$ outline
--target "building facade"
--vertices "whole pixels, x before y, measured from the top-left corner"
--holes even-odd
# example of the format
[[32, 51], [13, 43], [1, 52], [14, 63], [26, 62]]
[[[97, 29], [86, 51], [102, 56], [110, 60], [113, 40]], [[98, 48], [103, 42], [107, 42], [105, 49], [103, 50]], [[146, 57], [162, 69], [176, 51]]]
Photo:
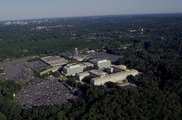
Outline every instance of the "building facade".
[[92, 85], [103, 85], [107, 82], [120, 82], [120, 83], [125, 80], [126, 80], [127, 76], [131, 75], [135, 76], [139, 74], [140, 73], [136, 70], [132, 70], [134, 69], [130, 70], [129, 70], [121, 72], [115, 73], [108, 75], [107, 75], [103, 77], [92, 78], [90, 82]]
[[76, 73], [80, 73], [83, 72], [84, 68], [84, 66], [80, 64], [70, 64], [66, 65], [63, 69], [63, 73], [67, 76], [75, 76]]
[[86, 77], [90, 76], [89, 72], [81, 72], [83, 73], [78, 73], [76, 74], [76, 78], [80, 81], [81, 81]]
[[109, 68], [111, 65], [111, 61], [105, 59], [101, 60], [100, 60], [93, 59], [89, 61], [92, 63], [93, 63], [96, 68], [100, 69]]

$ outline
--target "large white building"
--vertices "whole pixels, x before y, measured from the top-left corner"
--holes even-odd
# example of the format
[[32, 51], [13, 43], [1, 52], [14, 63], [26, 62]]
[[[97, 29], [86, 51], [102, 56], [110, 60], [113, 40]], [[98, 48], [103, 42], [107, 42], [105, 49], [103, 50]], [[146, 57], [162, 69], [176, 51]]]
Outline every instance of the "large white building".
[[83, 72], [84, 68], [84, 65], [80, 64], [70, 64], [66, 65], [63, 69], [63, 73], [67, 76], [74, 76], [77, 74], [75, 73], [79, 73]]
[[126, 80], [127, 76], [131, 75], [135, 76], [139, 74], [140, 73], [136, 70], [132, 69], [133, 70], [128, 70], [124, 71], [111, 74], [107, 75], [103, 77], [100, 77], [92, 78], [90, 82], [92, 85], [103, 85], [107, 82], [116, 82], [114, 83], [120, 82], [120, 83], [125, 80]]
[[90, 62], [93, 63], [96, 68], [100, 69], [109, 68], [111, 65], [111, 61], [106, 59], [101, 59], [99, 60], [95, 59], [91, 59]]

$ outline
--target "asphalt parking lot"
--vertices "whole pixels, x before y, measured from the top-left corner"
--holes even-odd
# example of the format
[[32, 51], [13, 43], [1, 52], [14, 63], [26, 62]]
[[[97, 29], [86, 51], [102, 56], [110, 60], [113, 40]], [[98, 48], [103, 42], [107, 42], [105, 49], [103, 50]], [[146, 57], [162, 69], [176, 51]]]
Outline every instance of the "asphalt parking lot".
[[41, 82], [32, 84], [25, 87], [16, 95], [16, 99], [17, 103], [18, 103], [25, 108], [30, 108], [36, 106], [53, 105], [60, 105], [65, 104], [71, 102], [73, 102], [76, 98], [63, 83], [58, 81], [59, 80], [53, 79], [55, 80], [45, 80]]
[[0, 62], [0, 68], [2, 68], [4, 73], [2, 74], [0, 74], [0, 78], [4, 80], [15, 80], [19, 82], [22, 81], [29, 80], [33, 78], [33, 73], [31, 69], [26, 67], [25, 64], [26, 61], [30, 59], [31, 59], [31, 57], [27, 57], [25, 58], [24, 58], [13, 60], [8, 61]]

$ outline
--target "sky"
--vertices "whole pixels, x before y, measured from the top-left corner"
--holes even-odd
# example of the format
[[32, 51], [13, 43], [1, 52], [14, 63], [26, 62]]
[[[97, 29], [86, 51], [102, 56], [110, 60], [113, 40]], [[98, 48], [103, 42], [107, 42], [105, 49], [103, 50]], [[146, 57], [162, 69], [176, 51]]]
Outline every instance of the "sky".
[[67, 17], [84, 16], [105, 15], [114, 15], [133, 14], [137, 14], [158, 13], [182, 13], [182, 0], [0, 0], [0, 20], [13, 20], [24, 19], [41, 18], [62, 17]]

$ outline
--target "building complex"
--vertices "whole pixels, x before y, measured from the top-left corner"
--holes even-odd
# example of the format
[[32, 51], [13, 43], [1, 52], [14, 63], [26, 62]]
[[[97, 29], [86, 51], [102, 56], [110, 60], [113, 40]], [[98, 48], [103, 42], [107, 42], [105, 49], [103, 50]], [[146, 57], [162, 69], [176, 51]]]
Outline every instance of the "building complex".
[[[106, 59], [102, 59], [100, 58], [96, 59], [92, 59], [85, 61], [79, 60], [78, 59], [76, 63], [69, 63], [68, 65], [68, 60], [65, 59], [65, 58], [57, 56], [50, 56], [46, 57], [42, 57], [41, 60], [48, 64], [52, 67], [42, 72], [41, 71], [41, 75], [51, 71], [55, 72], [57, 70], [61, 68], [61, 72], [67, 77], [67, 76], [71, 76], [75, 77], [78, 81], [82, 81], [84, 78], [89, 77], [90, 79], [90, 84], [95, 85], [103, 85], [107, 82], [109, 82], [122, 83], [126, 81], [127, 76], [131, 75], [134, 76], [138, 75], [140, 73], [136, 70], [132, 69], [126, 69], [128, 68], [124, 65], [114, 65], [110, 60]], [[75, 49], [75, 54], [73, 55], [77, 57], [78, 57], [80, 53], [79, 54], [78, 49]], [[75, 59], [74, 57], [72, 58]]]

